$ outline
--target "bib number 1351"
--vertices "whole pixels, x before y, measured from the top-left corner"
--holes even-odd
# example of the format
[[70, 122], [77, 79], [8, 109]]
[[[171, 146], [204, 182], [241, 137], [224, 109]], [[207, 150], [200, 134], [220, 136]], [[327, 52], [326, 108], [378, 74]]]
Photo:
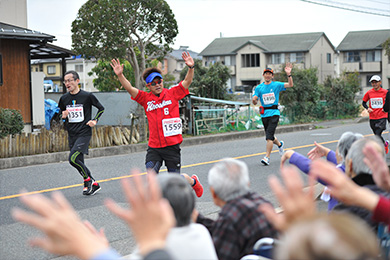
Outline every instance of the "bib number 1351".
[[163, 130], [165, 138], [166, 137], [175, 135], [182, 134], [182, 122], [180, 118], [171, 118], [167, 119], [163, 119], [162, 122]]

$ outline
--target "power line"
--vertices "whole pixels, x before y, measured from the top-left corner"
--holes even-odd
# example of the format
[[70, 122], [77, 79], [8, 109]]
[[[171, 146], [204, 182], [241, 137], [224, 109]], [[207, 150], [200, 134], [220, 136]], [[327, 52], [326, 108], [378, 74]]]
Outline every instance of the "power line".
[[[323, 3], [306, 0], [299, 0], [301, 1], [314, 4], [330, 7], [336, 8], [344, 10], [369, 14], [380, 16], [390, 17], [390, 14], [380, 13], [372, 12], [361, 10], [355, 9], [339, 6]], [[365, 8], [367, 9], [369, 7], [365, 7], [361, 6], [361, 8]], [[335, 3], [341, 4], [343, 3], [336, 2]], [[370, 8], [368, 9], [372, 9], [374, 8]], [[379, 9], [374, 9], [377, 10]], [[357, 5], [356, 7], [358, 7]]]

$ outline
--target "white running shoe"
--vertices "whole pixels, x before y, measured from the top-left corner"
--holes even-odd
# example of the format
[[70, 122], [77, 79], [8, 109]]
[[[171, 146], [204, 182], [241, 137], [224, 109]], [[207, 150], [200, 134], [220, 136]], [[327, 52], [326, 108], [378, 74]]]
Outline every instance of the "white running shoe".
[[270, 164], [270, 160], [268, 156], [267, 158], [266, 155], [261, 161], [262, 164], [266, 166], [268, 166]]
[[282, 156], [284, 153], [284, 142], [282, 141], [280, 141], [280, 144], [282, 145], [278, 146], [280, 156]]

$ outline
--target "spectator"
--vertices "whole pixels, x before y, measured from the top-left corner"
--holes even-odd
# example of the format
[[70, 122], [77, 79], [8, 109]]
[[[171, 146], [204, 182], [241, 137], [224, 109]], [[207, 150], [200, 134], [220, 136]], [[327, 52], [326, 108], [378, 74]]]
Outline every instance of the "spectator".
[[[353, 205], [361, 207], [373, 212], [372, 220], [376, 222], [382, 222], [388, 225], [390, 224], [390, 199], [389, 199], [370, 190], [359, 186], [352, 181], [352, 180], [341, 174], [336, 170], [332, 169], [332, 166], [323, 161], [315, 161], [313, 165], [311, 173], [317, 178], [320, 178], [324, 180], [328, 183], [330, 188], [329, 192], [333, 196], [347, 205]], [[388, 167], [383, 157], [374, 146], [369, 144], [365, 147], [363, 151], [366, 156], [364, 160], [370, 167], [372, 170], [373, 178], [376, 184], [383, 189], [389, 191], [390, 176]]]
[[[284, 210], [283, 213], [277, 214], [273, 208], [269, 204], [264, 204], [259, 207], [273, 225], [279, 230], [284, 232], [278, 245], [275, 251], [275, 259], [366, 259], [378, 259], [379, 254], [379, 250], [375, 235], [363, 221], [349, 214], [337, 214], [333, 213], [325, 215], [317, 214], [314, 198], [314, 179], [311, 175], [309, 178], [310, 186], [308, 191], [303, 191], [303, 182], [298, 171], [291, 167], [285, 167], [281, 169], [281, 175], [285, 185], [285, 189], [280, 183], [277, 177], [273, 176], [269, 177], [269, 182], [270, 186]], [[326, 164], [328, 169], [345, 179], [348, 178], [332, 165], [326, 162], [321, 162]], [[313, 164], [313, 168], [316, 168], [317, 159]], [[325, 170], [323, 175], [326, 176]]]
[[[385, 154], [384, 148], [380, 140], [375, 136], [372, 138], [364, 138], [357, 141], [352, 145], [347, 155], [345, 162], [346, 167], [345, 172], [348, 177], [352, 178], [353, 182], [362, 187], [368, 188], [375, 193], [380, 194], [386, 193], [376, 185], [372, 176], [372, 172], [371, 170], [364, 160], [365, 156], [363, 152], [363, 148], [368, 144], [372, 144], [378, 152], [382, 154], [382, 158]], [[362, 218], [373, 227], [376, 228], [378, 224], [371, 220], [372, 216], [371, 212], [366, 209], [360, 207], [347, 205], [339, 203], [339, 204], [335, 206], [334, 210], [340, 210], [349, 212]]]
[[221, 208], [218, 218], [214, 220], [207, 218], [200, 214], [194, 214], [196, 218], [196, 222], [205, 225], [211, 234], [217, 253], [219, 259], [227, 260], [232, 259], [236, 260], [252, 252], [255, 242], [262, 237], [275, 237], [277, 233], [262, 213], [258, 211], [259, 205], [270, 203], [256, 193], [251, 191], [249, 187], [249, 178], [248, 169], [245, 163], [231, 158], [226, 158], [215, 164], [209, 171], [208, 178], [211, 193], [215, 204]]
[[[281, 160], [281, 168], [287, 159], [289, 159], [289, 163], [295, 165], [302, 171], [308, 175], [310, 168], [312, 160], [322, 157], [326, 157], [328, 161], [333, 163], [336, 167], [345, 172], [345, 158], [352, 144], [357, 140], [363, 138], [363, 135], [356, 133], [348, 132], [343, 133], [338, 142], [337, 147], [335, 152], [328, 148], [322, 145], [315, 142], [315, 147], [309, 151], [308, 158], [304, 156], [299, 153], [292, 150], [286, 151]], [[328, 202], [328, 211], [332, 210], [338, 203], [335, 199], [330, 197], [328, 193], [326, 187], [321, 197], [323, 200]], [[325, 185], [327, 183], [321, 183]]]
[[[31, 245], [39, 247], [51, 253], [59, 255], [71, 255], [81, 259], [90, 260], [96, 260], [100, 259], [111, 260], [120, 258], [119, 254], [109, 247], [109, 244], [103, 235], [92, 228], [91, 225], [84, 225], [70, 204], [60, 192], [54, 192], [51, 199], [40, 194], [28, 196], [22, 196], [21, 201], [36, 213], [30, 213], [20, 209], [13, 209], [12, 214], [15, 219], [34, 227], [43, 232], [47, 236], [43, 238], [35, 238], [31, 240]], [[161, 193], [153, 175], [148, 173], [149, 189], [147, 190], [139, 175], [139, 172], [135, 172], [134, 185], [132, 189], [129, 186], [129, 180], [123, 179], [122, 184], [125, 195], [128, 201], [131, 205], [131, 209], [123, 209], [109, 199], [106, 203], [107, 207], [118, 216], [127, 222], [131, 229], [140, 249], [140, 253], [145, 256], [145, 260], [159, 259], [160, 260], [172, 260], [170, 256], [164, 249], [166, 236], [174, 223], [174, 216], [171, 208], [166, 200], [161, 198]]]
[[348, 214], [316, 214], [311, 217], [295, 223], [287, 230], [278, 244], [275, 251], [275, 259], [325, 259], [329, 260], [350, 259], [372, 260], [379, 259], [380, 252], [375, 234], [370, 230], [369, 226], [360, 219], [355, 216]]
[[[174, 259], [199, 260], [203, 259], [208, 260], [218, 259], [212, 239], [207, 229], [202, 224], [191, 223], [192, 221], [191, 217], [195, 207], [195, 198], [192, 190], [185, 180], [185, 179], [177, 175], [165, 174], [160, 174], [157, 178], [161, 188], [163, 197], [168, 200], [174, 212], [176, 220], [176, 227], [172, 228], [169, 232], [166, 243], [166, 250], [171, 254]], [[130, 257], [130, 259], [142, 259], [137, 250]]]

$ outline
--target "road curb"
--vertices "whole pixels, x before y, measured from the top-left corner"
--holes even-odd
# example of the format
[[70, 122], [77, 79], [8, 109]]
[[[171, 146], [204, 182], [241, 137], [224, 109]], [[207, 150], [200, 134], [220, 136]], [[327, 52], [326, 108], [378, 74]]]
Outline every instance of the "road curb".
[[[50, 153], [44, 154], [7, 158], [0, 159], [0, 170], [4, 169], [20, 167], [43, 164], [63, 162], [68, 160], [69, 151], [64, 152]], [[255, 130], [236, 132], [232, 132], [209, 135], [190, 137], [185, 137], [181, 146], [183, 147], [208, 143], [227, 141], [254, 138], [264, 136], [264, 132], [262, 128], [257, 130]], [[107, 156], [120, 155], [146, 151], [147, 147], [147, 143], [142, 143], [140, 144], [124, 145], [90, 149], [89, 154], [84, 158], [91, 158]], [[317, 127], [313, 124], [302, 124], [300, 125], [295, 125], [279, 126], [276, 130], [276, 134], [289, 132], [311, 130]]]

